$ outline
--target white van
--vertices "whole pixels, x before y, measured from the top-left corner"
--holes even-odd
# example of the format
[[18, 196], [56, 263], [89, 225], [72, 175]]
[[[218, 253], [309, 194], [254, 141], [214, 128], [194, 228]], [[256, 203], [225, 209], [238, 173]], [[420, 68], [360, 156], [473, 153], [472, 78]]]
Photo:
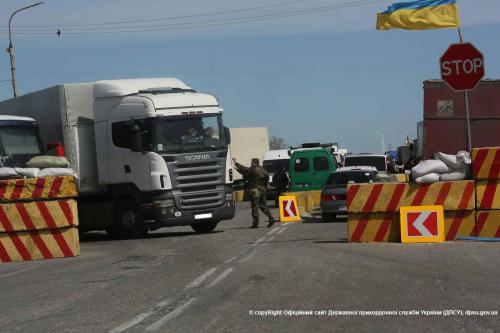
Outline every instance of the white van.
[[274, 198], [275, 194], [275, 187], [273, 181], [273, 177], [276, 172], [283, 169], [289, 174], [290, 160], [288, 149], [281, 149], [279, 150], [270, 150], [265, 153], [262, 166], [269, 174], [268, 194], [268, 198]]

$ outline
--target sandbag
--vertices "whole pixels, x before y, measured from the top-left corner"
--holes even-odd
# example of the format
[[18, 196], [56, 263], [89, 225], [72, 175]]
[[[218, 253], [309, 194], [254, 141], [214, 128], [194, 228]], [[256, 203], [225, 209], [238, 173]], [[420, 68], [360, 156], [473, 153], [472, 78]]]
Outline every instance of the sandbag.
[[465, 151], [459, 151], [457, 154], [457, 160], [461, 161], [467, 165], [470, 165], [472, 162], [471, 154], [469, 152]]
[[454, 181], [463, 180], [467, 179], [467, 175], [468, 175], [467, 169], [463, 170], [455, 171], [449, 173], [441, 174], [439, 176], [441, 181]]
[[40, 170], [39, 168], [15, 168], [16, 173], [27, 178], [34, 178], [38, 177]]
[[35, 168], [66, 168], [69, 166], [69, 162], [66, 157], [54, 156], [43, 155], [41, 156], [36, 156], [30, 159], [26, 164], [28, 167]]
[[438, 182], [440, 179], [440, 175], [437, 173], [430, 173], [425, 175], [414, 179], [417, 184], [425, 184]]
[[0, 178], [6, 178], [13, 177], [17, 176], [17, 173], [14, 168], [7, 167], [3, 167], [1, 168], [0, 169]]
[[40, 177], [53, 176], [73, 176], [77, 179], [77, 175], [76, 173], [73, 169], [69, 168], [46, 168], [41, 170], [38, 176]]
[[411, 169], [411, 174], [414, 179], [424, 176], [431, 173], [448, 173], [452, 171], [444, 162], [438, 159], [439, 160], [426, 160], [421, 162], [417, 165]]
[[437, 158], [447, 165], [450, 168], [454, 170], [461, 169], [463, 168], [465, 164], [463, 160], [459, 160], [456, 155], [452, 155], [443, 153], [441, 152], [437, 152], [439, 153], [436, 153]]

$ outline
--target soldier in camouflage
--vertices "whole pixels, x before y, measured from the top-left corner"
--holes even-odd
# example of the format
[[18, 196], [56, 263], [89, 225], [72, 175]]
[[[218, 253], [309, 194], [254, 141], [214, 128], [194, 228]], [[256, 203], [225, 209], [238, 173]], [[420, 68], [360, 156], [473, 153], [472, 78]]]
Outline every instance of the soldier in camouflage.
[[268, 228], [272, 226], [276, 221], [266, 205], [266, 187], [268, 179], [268, 173], [259, 164], [259, 158], [253, 158], [250, 167], [246, 167], [238, 163], [234, 157], [233, 160], [236, 170], [242, 175], [250, 192], [253, 223], [250, 228], [257, 228], [259, 223], [259, 207], [266, 216], [269, 218]]

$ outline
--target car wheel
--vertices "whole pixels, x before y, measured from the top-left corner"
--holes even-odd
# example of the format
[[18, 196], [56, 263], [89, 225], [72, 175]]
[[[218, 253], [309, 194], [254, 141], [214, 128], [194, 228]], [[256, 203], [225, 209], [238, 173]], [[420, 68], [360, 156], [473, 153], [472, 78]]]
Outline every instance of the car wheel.
[[146, 236], [148, 231], [143, 222], [143, 218], [138, 206], [134, 200], [127, 198], [119, 201], [116, 206], [113, 225], [108, 232], [112, 237], [120, 239], [135, 238], [142, 238]]
[[214, 222], [196, 223], [191, 225], [192, 229], [198, 233], [209, 233], [213, 231], [216, 227], [218, 223], [218, 221], [212, 221]]

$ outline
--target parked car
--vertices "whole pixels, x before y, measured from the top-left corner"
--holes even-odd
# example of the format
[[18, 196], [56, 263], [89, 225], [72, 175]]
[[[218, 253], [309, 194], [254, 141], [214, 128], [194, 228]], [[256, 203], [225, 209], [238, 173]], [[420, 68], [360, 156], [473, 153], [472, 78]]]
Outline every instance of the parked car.
[[322, 189], [320, 205], [322, 213], [322, 218], [323, 222], [335, 219], [337, 215], [347, 214], [347, 202], [346, 198], [347, 190], [347, 185], [351, 183], [368, 183], [376, 181], [379, 177], [376, 167], [368, 167], [342, 167], [331, 173], [328, 178], [325, 185]]
[[381, 177], [386, 178], [390, 181], [390, 175], [395, 173], [395, 164], [393, 159], [390, 155], [386, 155], [380, 154], [381, 155], [373, 154], [360, 154], [356, 155], [350, 155], [345, 157], [344, 163], [344, 167], [359, 167], [370, 166], [376, 168]]

